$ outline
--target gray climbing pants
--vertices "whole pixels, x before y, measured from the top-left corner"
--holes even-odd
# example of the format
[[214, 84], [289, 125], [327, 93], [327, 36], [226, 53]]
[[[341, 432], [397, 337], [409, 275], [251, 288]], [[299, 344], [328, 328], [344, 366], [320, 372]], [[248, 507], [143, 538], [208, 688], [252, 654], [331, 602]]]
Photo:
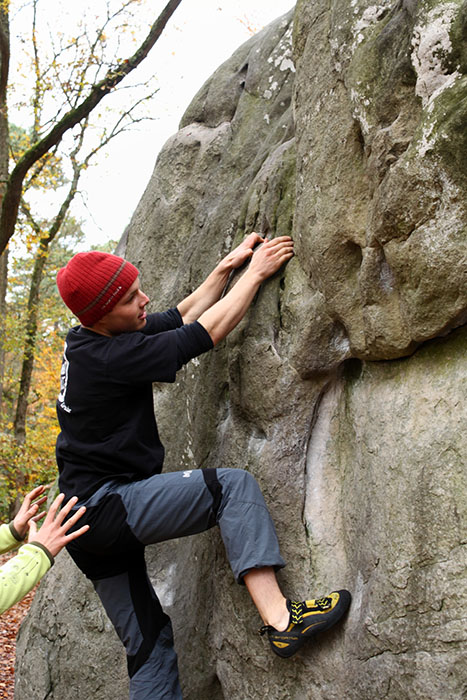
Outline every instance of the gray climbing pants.
[[144, 557], [145, 545], [202, 532], [218, 524], [232, 570], [239, 584], [250, 569], [270, 566], [277, 570], [286, 564], [281, 557], [274, 527], [257, 482], [248, 472], [238, 469], [207, 469], [159, 474], [141, 481], [130, 483], [110, 482], [101, 487], [89, 500], [76, 506], [86, 505], [87, 510], [82, 519], [90, 524], [90, 530], [68, 546], [68, 550], [77, 564], [92, 582], [126, 650], [130, 683], [130, 700], [178, 700], [182, 698], [170, 619], [163, 611], [147, 575]]

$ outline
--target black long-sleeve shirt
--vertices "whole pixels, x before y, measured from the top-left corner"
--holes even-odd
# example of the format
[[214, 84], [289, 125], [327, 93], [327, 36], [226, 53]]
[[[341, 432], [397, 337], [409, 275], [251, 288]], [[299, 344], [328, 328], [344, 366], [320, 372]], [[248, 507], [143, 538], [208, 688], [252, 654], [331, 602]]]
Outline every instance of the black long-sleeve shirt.
[[160, 440], [153, 408], [152, 382], [174, 382], [177, 370], [190, 360], [212, 348], [213, 344], [208, 332], [197, 322], [185, 326], [177, 309], [171, 309], [163, 313], [149, 314], [144, 328], [139, 332], [124, 333], [113, 337], [104, 336], [79, 326], [71, 329], [66, 338], [61, 375], [61, 389], [57, 404], [57, 412], [61, 430], [57, 440], [56, 451], [60, 488], [68, 498], [76, 494], [81, 500], [88, 497], [103, 483], [115, 478], [125, 481], [135, 481], [160, 472], [163, 466], [164, 448]]

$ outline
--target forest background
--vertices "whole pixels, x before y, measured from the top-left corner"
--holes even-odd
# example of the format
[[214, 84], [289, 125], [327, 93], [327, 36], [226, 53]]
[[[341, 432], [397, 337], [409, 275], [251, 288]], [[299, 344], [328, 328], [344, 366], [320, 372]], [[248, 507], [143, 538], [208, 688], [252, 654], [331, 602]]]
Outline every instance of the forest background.
[[76, 251], [94, 248], [112, 251], [142, 193], [159, 148], [174, 130], [191, 97], [216, 67], [232, 53], [237, 46], [277, 16], [290, 9], [291, 2], [263, 0], [230, 2], [171, 0], [167, 3], [142, 0], [84, 0], [64, 9], [54, 0], [0, 1], [0, 266], [0, 516], [3, 521], [13, 516], [22, 495], [36, 484], [53, 482], [57, 475], [54, 450], [58, 427], [55, 411], [63, 343], [68, 328], [77, 322], [59, 298], [55, 283], [56, 273]]

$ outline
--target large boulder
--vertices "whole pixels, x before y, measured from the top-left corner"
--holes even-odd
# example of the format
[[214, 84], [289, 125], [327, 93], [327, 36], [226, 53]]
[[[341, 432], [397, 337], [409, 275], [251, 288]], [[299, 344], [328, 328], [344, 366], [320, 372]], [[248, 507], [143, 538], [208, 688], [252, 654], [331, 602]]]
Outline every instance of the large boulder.
[[[139, 268], [154, 310], [175, 304], [201, 282], [216, 262], [250, 230], [295, 236], [297, 256], [260, 290], [247, 316], [223, 344], [182, 370], [175, 386], [155, 386], [156, 415], [167, 450], [166, 470], [219, 466], [246, 467], [259, 481], [272, 513], [288, 566], [279, 574], [284, 593], [300, 598], [341, 586], [353, 591], [353, 603], [346, 621], [287, 662], [276, 658], [256, 632], [261, 622], [245, 590], [234, 583], [217, 530], [147, 549], [148, 568], [162, 603], [173, 619], [185, 700], [305, 700], [441, 700], [458, 700], [465, 694], [467, 577], [466, 536], [466, 343], [465, 129], [467, 105], [466, 2], [383, 1], [376, 6], [362, 0], [301, 0], [295, 9], [246, 43], [203, 86], [184, 115], [180, 128], [160, 152], [153, 175], [120, 245]], [[16, 700], [72, 700], [76, 697], [122, 700], [128, 696], [123, 653], [90, 587], [64, 553], [40, 587], [18, 642]]]

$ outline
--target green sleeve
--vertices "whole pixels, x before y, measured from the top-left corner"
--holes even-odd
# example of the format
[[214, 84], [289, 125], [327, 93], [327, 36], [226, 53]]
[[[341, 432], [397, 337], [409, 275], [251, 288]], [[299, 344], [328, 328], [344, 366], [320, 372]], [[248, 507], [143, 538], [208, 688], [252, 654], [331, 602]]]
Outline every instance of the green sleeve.
[[0, 553], [7, 552], [19, 546], [21, 542], [18, 538], [14, 536], [14, 530], [12, 530], [11, 525], [5, 524], [0, 525]]
[[9, 608], [24, 597], [37, 583], [48, 570], [53, 562], [53, 558], [41, 546], [30, 543], [22, 546], [17, 555], [13, 557], [5, 564], [0, 569], [0, 614]]

